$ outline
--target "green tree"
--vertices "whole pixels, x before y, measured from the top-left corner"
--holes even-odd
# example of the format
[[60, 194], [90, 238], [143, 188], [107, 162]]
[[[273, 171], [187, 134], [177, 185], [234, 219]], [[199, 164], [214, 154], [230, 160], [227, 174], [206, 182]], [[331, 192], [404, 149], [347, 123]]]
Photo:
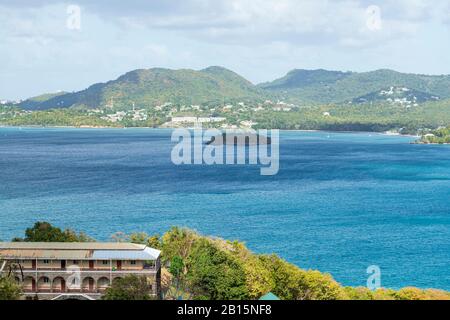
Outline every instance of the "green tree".
[[261, 258], [272, 273], [275, 285], [272, 291], [279, 297], [284, 300], [339, 300], [346, 299], [347, 295], [345, 291], [330, 275], [321, 273], [317, 271], [306, 271], [286, 262], [275, 255], [263, 256]]
[[0, 300], [18, 300], [20, 297], [22, 293], [21, 287], [17, 284], [13, 278], [11, 277], [0, 276]]
[[183, 228], [174, 227], [162, 236], [162, 244], [163, 258], [164, 262], [168, 262], [177, 256], [181, 257], [185, 262], [189, 255], [195, 242], [199, 239], [199, 235], [192, 231]]
[[221, 300], [243, 300], [249, 298], [249, 293], [246, 286], [246, 279], [244, 270], [237, 260], [230, 254], [220, 249], [214, 244], [206, 239], [200, 239], [194, 246], [191, 253], [188, 258], [187, 264], [188, 266], [187, 281], [190, 291], [196, 299]]
[[275, 285], [271, 291], [280, 298], [284, 300], [306, 300], [307, 292], [304, 292], [303, 289], [298, 286], [301, 276], [300, 269], [284, 261], [275, 255], [271, 255], [269, 256], [260, 256], [260, 258], [266, 266], [268, 270], [270, 270]]
[[189, 293], [189, 288], [187, 288], [185, 281], [185, 275], [184, 271], [185, 269], [185, 265], [183, 260], [180, 256], [176, 256], [170, 261], [169, 272], [172, 277], [168, 277], [169, 282], [168, 283], [168, 289], [166, 292], [166, 297], [172, 299], [178, 299], [179, 297], [183, 297], [183, 299], [190, 299], [191, 295]]
[[246, 275], [246, 283], [251, 299], [257, 299], [271, 291], [275, 284], [272, 275], [258, 255], [256, 255], [246, 248], [245, 244], [235, 241], [226, 243], [232, 246], [228, 248], [241, 263]]
[[428, 300], [427, 292], [421, 289], [411, 287], [407, 287], [400, 290], [395, 293], [394, 296], [396, 300], [410, 300], [408, 301], [417, 300]]
[[177, 256], [173, 258], [170, 265], [169, 271], [174, 277], [178, 278], [182, 276], [184, 268], [184, 263], [182, 258], [178, 256]]
[[309, 300], [342, 300], [347, 298], [346, 294], [343, 288], [333, 279], [331, 275], [317, 271], [303, 271], [300, 280], [297, 284], [303, 292], [307, 293], [309, 294], [305, 297]]
[[161, 250], [162, 249], [161, 236], [158, 234], [154, 234], [156, 235], [149, 236], [147, 240], [147, 246], [148, 246], [155, 249]]
[[113, 281], [111, 287], [107, 289], [102, 299], [105, 300], [151, 300], [156, 299], [151, 296], [152, 289], [146, 277], [140, 277], [133, 275], [131, 275], [126, 277]]
[[16, 238], [13, 240], [18, 241], [22, 240], [26, 242], [89, 242], [94, 241], [83, 233], [78, 234], [72, 230], [68, 229], [64, 230], [64, 231], [57, 227], [52, 226], [49, 222], [38, 222], [31, 228], [27, 228], [25, 232], [25, 239], [20, 239]]
[[363, 287], [356, 287], [358, 288], [350, 287], [346, 287], [345, 290], [347, 294], [349, 300], [363, 300], [365, 301], [370, 300], [374, 300], [374, 292], [367, 288]]
[[132, 233], [128, 238], [131, 243], [147, 245], [148, 234], [144, 232], [139, 232], [137, 233]]
[[182, 258], [178, 256], [176, 256], [171, 260], [169, 271], [173, 277], [175, 281], [175, 286], [177, 291], [177, 293], [180, 287], [183, 275], [184, 267], [184, 263]]
[[134, 233], [129, 236], [129, 241], [132, 243], [147, 245], [149, 247], [156, 249], [161, 249], [162, 245], [161, 244], [161, 238], [159, 234], [157, 234], [150, 236], [147, 233], [143, 232], [137, 232], [139, 233]]
[[130, 240], [129, 236], [123, 232], [117, 232], [112, 235], [111, 236], [112, 241], [119, 243], [123, 243], [131, 241]]

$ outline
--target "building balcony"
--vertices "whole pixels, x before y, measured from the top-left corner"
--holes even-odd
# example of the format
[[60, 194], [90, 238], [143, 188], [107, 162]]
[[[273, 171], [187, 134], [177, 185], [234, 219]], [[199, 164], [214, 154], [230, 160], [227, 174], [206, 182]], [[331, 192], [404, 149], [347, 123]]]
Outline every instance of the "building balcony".
[[23, 288], [23, 293], [28, 294], [26, 295], [43, 294], [63, 294], [68, 293], [79, 294], [96, 295], [100, 295], [105, 293], [106, 289], [80, 289], [76, 290], [72, 289], [73, 290], [67, 289], [68, 290], [56, 289], [37, 289]]
[[[107, 269], [97, 269], [83, 268], [78, 270], [80, 273], [85, 274], [89, 273], [92, 274], [100, 274], [98, 275], [105, 274], [135, 274], [137, 275], [142, 274], [142, 275], [149, 274], [154, 274], [158, 271], [157, 268], [152, 268], [135, 270], [127, 269], [113, 269], [115, 270]], [[41, 268], [33, 269], [29, 268], [25, 269], [25, 268], [21, 270], [26, 274], [40, 273], [59, 274], [71, 274], [75, 273], [75, 269], [67, 269], [45, 268]]]

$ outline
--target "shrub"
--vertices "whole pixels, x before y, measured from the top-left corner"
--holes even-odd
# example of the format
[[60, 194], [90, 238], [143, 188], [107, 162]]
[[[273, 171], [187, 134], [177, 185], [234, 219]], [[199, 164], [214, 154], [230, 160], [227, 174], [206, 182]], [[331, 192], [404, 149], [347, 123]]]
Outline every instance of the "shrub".
[[187, 279], [190, 290], [195, 298], [214, 300], [241, 300], [249, 298], [249, 293], [246, 286], [246, 280], [245, 273], [242, 267], [234, 257], [228, 253], [220, 250], [212, 243], [205, 239], [200, 239], [194, 246], [187, 260], [188, 270]]
[[126, 277], [113, 281], [111, 287], [107, 289], [102, 299], [105, 300], [151, 300], [156, 299], [151, 296], [151, 286], [148, 281], [147, 277], [138, 277], [134, 275], [131, 275]]
[[18, 300], [20, 297], [22, 293], [21, 287], [17, 284], [13, 278], [11, 277], [0, 276], [0, 300]]

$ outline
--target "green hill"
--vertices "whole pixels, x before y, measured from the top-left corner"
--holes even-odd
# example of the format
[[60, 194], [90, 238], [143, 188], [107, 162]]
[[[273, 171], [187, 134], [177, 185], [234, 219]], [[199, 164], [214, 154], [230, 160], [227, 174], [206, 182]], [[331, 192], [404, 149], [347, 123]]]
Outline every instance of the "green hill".
[[60, 91], [62, 92], [52, 93], [48, 93], [33, 97], [30, 98], [25, 101], [21, 102], [19, 105], [20, 107], [28, 109], [33, 109], [37, 107], [41, 104], [51, 99], [62, 96], [67, 94], [66, 92]]
[[157, 68], [153, 69], [132, 71], [121, 76], [115, 80], [104, 83], [95, 84], [82, 91], [61, 95], [39, 102], [28, 100], [22, 103], [21, 107], [34, 110], [43, 110], [55, 108], [65, 108], [77, 106], [92, 108], [114, 106], [123, 109], [131, 109], [134, 103], [137, 107], [148, 107], [164, 103], [185, 104], [202, 104], [216, 102], [244, 101], [261, 99], [265, 95], [264, 91], [230, 70], [219, 67], [210, 67], [199, 71], [185, 69], [181, 70], [173, 70]]
[[[256, 86], [236, 73], [221, 67], [210, 67], [199, 71], [187, 69], [175, 70], [158, 68], [137, 70], [129, 72], [112, 81], [95, 84], [82, 91], [70, 93], [49, 94], [29, 99], [21, 103], [20, 107], [29, 110], [43, 110], [74, 107], [97, 108], [113, 107], [122, 110], [131, 109], [134, 105], [138, 108], [146, 108], [169, 103], [180, 105], [195, 105], [245, 102], [254, 103], [269, 99], [295, 103], [301, 105], [312, 105], [360, 103], [389, 103], [389, 99], [404, 99], [412, 105], [432, 101], [450, 99], [450, 76], [433, 76], [401, 73], [390, 70], [380, 70], [362, 73], [319, 70], [293, 70], [284, 77], [271, 82]], [[392, 88], [395, 92], [390, 94]]]
[[28, 101], [35, 102], [43, 102], [53, 98], [56, 97], [66, 94], [67, 94], [67, 92], [61, 91], [60, 92], [50, 93], [48, 93], [33, 97], [28, 99]]
[[450, 99], [450, 76], [434, 76], [400, 73], [395, 71], [382, 69], [375, 71], [362, 73], [329, 71], [323, 70], [294, 70], [290, 72], [284, 77], [268, 83], [260, 84], [259, 87], [279, 96], [280, 98], [297, 103], [306, 104], [316, 104], [347, 103], [356, 99], [390, 87], [408, 88], [432, 96], [443, 99]]

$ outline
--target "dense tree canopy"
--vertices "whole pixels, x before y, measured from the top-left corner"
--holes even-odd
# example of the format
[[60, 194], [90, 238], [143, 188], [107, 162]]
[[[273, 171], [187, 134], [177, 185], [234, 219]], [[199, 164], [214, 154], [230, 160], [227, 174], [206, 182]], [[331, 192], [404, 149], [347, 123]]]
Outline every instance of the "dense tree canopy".
[[447, 127], [450, 123], [450, 100], [442, 100], [407, 106], [378, 102], [380, 103], [326, 105], [303, 107], [295, 107], [288, 111], [276, 111], [273, 106], [266, 105], [263, 109], [258, 109], [259, 104], [255, 102], [245, 107], [236, 108], [231, 111], [223, 109], [222, 103], [213, 108], [212, 106], [205, 106], [196, 111], [180, 111], [184, 106], [176, 105], [167, 106], [164, 110], [156, 111], [153, 107], [143, 106], [148, 117], [146, 121], [135, 121], [131, 115], [125, 116], [122, 121], [110, 122], [102, 118], [105, 114], [93, 114], [84, 109], [60, 109], [21, 114], [20, 110], [6, 112], [0, 112], [0, 124], [16, 126], [36, 125], [43, 126], [53, 126], [132, 127], [157, 127], [170, 120], [171, 116], [223, 117], [229, 125], [239, 126], [242, 121], [254, 121], [254, 129], [309, 130], [347, 131], [366, 131], [375, 132], [396, 131], [403, 134], [418, 134], [425, 133], [443, 126]]
[[21, 288], [15, 281], [13, 277], [0, 276], [0, 300], [18, 300], [21, 295]]
[[63, 230], [57, 227], [52, 226], [49, 222], [38, 222], [31, 228], [27, 228], [25, 232], [25, 239], [17, 238], [13, 239], [14, 241], [37, 242], [89, 242], [93, 240], [83, 233], [78, 234], [74, 231], [69, 229]]
[[140, 277], [133, 275], [132, 275], [113, 281], [112, 285], [106, 291], [102, 299], [105, 300], [151, 300], [155, 299], [151, 296], [151, 286], [148, 281], [146, 277]]
[[146, 245], [149, 247], [157, 249], [161, 249], [161, 238], [159, 234], [151, 235], [146, 234], [148, 233], [142, 232], [137, 232], [139, 233], [134, 233], [129, 236], [129, 240], [131, 243], [142, 244]]
[[423, 135], [420, 141], [421, 143], [432, 144], [450, 144], [450, 127], [446, 127], [448, 128], [441, 128], [437, 130], [431, 132], [425, 135]]
[[187, 264], [189, 272], [187, 273], [188, 285], [195, 298], [199, 299], [218, 300], [241, 300], [250, 298], [246, 283], [245, 271], [239, 262], [233, 255], [221, 250], [207, 239], [200, 239], [194, 246], [189, 256]]
[[257, 255], [248, 250], [244, 244], [237, 242], [232, 242], [219, 239], [201, 236], [194, 232], [186, 229], [174, 228], [163, 236], [163, 251], [167, 262], [176, 257], [182, 257], [187, 261], [184, 272], [186, 279], [186, 288], [189, 297], [196, 299], [258, 299], [267, 292], [272, 292], [283, 300], [412, 300], [416, 299], [425, 300], [433, 299], [450, 300], [450, 293], [438, 290], [425, 290], [414, 288], [407, 288], [397, 291], [389, 289], [381, 289], [374, 291], [364, 288], [343, 287], [333, 279], [331, 275], [311, 270], [303, 270], [294, 265], [287, 262], [275, 255]]

